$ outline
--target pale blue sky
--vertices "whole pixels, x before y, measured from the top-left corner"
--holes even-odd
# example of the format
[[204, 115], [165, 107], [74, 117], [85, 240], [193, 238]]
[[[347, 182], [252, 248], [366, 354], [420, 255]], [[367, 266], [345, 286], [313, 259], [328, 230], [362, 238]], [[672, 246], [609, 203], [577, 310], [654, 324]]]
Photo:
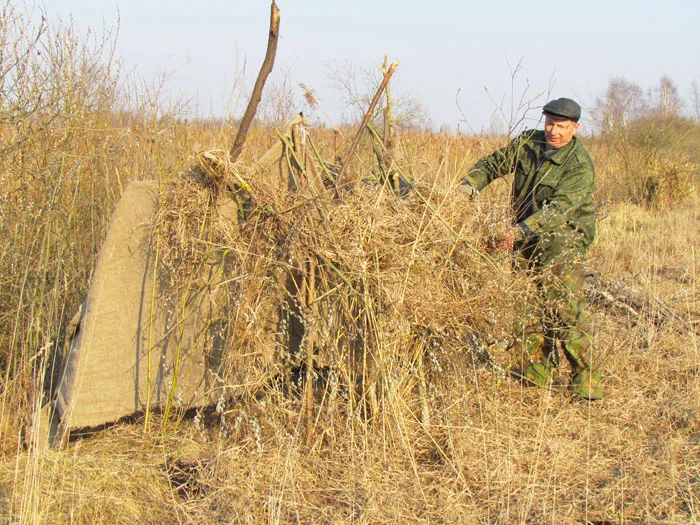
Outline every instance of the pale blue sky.
[[[495, 100], [509, 99], [512, 91], [509, 67], [522, 62], [514, 87], [518, 97], [529, 83], [528, 94], [545, 93], [537, 102], [564, 95], [577, 99], [586, 109], [605, 88], [610, 77], [623, 76], [647, 89], [655, 86], [664, 74], [675, 82], [682, 96], [690, 98], [692, 80], [700, 81], [700, 0], [635, 1], [601, 0], [551, 3], [492, 1], [472, 2], [457, 1], [359, 0], [340, 2], [329, 0], [278, 0], [281, 16], [281, 37], [272, 80], [287, 74], [299, 100], [302, 94], [296, 83], [303, 82], [314, 89], [324, 109], [337, 119], [340, 115], [339, 93], [332, 89], [325, 65], [350, 61], [359, 68], [379, 66], [385, 53], [401, 62], [394, 81], [394, 92], [418, 99], [425, 106], [435, 128], [444, 124], [454, 128], [462, 118], [455, 102], [455, 96], [473, 130], [487, 129], [497, 105], [486, 92], [486, 88]], [[51, 21], [71, 15], [79, 28], [113, 28], [121, 17], [116, 53], [127, 68], [148, 79], [164, 71], [172, 72], [167, 87], [171, 93], [196, 97], [202, 112], [222, 113], [227, 90], [234, 79], [237, 53], [239, 69], [246, 62], [245, 84], [248, 89], [253, 83], [266, 49], [270, 4], [268, 0], [48, 0], [45, 7]], [[319, 111], [310, 116], [323, 119]]]

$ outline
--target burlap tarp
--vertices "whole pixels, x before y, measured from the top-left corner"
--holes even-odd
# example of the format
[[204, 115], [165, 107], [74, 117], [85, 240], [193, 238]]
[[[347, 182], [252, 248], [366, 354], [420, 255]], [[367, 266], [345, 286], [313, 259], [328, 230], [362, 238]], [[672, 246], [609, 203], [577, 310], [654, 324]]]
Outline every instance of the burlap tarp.
[[217, 369], [215, 339], [211, 334], [211, 325], [201, 322], [211, 305], [206, 290], [192, 295], [186, 305], [162, 304], [163, 298], [154, 284], [154, 268], [155, 254], [149, 243], [150, 225], [156, 206], [158, 187], [156, 182], [134, 182], [128, 186], [114, 213], [108, 233], [100, 252], [87, 298], [82, 307], [80, 325], [66, 352], [63, 369], [57, 391], [56, 412], [65, 428], [88, 427], [103, 424], [151, 407], [162, 406], [169, 402], [174, 405], [187, 407], [209, 402], [206, 369]]
[[[64, 351], [54, 387], [55, 399], [51, 425], [60, 424], [60, 428], [50, 431], [61, 440], [70, 429], [99, 426], [139, 412], [165, 407], [188, 408], [216, 403], [220, 394], [222, 361], [226, 335], [222, 333], [222, 318], [216, 296], [217, 280], [221, 278], [221, 261], [214, 259], [208, 267], [198, 269], [198, 285], [184, 294], [181, 290], [174, 294], [157, 275], [158, 256], [152, 242], [152, 224], [158, 205], [159, 187], [156, 181], [130, 182], [118, 204], [96, 264], [87, 297], [73, 323], [75, 329]], [[284, 141], [279, 141], [255, 163], [253, 169], [277, 179], [285, 186]], [[233, 201], [222, 198], [217, 204], [218, 220], [237, 221], [237, 207]], [[299, 117], [289, 123], [285, 136], [291, 137], [292, 127], [304, 121]]]

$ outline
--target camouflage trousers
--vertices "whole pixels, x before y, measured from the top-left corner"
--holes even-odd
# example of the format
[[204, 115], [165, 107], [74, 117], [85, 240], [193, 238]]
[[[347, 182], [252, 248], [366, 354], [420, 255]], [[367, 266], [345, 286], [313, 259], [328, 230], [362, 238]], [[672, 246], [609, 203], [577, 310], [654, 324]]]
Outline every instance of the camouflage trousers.
[[512, 348], [515, 363], [522, 371], [532, 364], [544, 365], [549, 369], [556, 369], [559, 364], [559, 356], [558, 347], [562, 350], [571, 367], [574, 375], [585, 369], [590, 369], [594, 366], [592, 341], [589, 332], [589, 325], [585, 313], [586, 303], [583, 295], [584, 271], [581, 262], [575, 261], [535, 269], [527, 268], [527, 263], [522, 260], [515, 264], [518, 268], [532, 274], [531, 288], [525, 291], [516, 305], [515, 330], [515, 341]]

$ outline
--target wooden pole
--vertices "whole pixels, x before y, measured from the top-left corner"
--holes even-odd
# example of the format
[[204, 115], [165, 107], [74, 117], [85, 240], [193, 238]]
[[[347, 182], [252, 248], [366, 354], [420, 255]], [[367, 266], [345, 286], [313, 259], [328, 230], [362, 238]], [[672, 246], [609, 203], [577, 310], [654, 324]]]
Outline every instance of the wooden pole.
[[[384, 133], [383, 140], [385, 149], [384, 158], [383, 160], [387, 170], [391, 170], [393, 166], [394, 154], [394, 143], [393, 114], [393, 106], [390, 87], [388, 83], [385, 90], [386, 94], [386, 105], [384, 113]], [[386, 55], [381, 69], [384, 74], [386, 74], [388, 65], [388, 55]], [[396, 188], [398, 188], [398, 181], [396, 181]]]
[[231, 162], [234, 163], [240, 155], [250, 127], [258, 107], [266, 80], [273, 68], [276, 52], [279, 33], [280, 17], [280, 11], [274, 0], [271, 4], [270, 26], [269, 33], [267, 51], [256, 81], [247, 107], [241, 122], [233, 145], [230, 152]]
[[[304, 393], [306, 436], [305, 442], [307, 447], [311, 446], [313, 436], [314, 420], [313, 416], [314, 412], [314, 360], [315, 334], [316, 327], [314, 322], [315, 318], [307, 325], [305, 325], [306, 356], [305, 371], [305, 389]], [[311, 316], [311, 308], [314, 304], [316, 299], [316, 259], [310, 258], [307, 262], [306, 268], [307, 272], [304, 277], [302, 295], [304, 312], [304, 316]]]
[[394, 71], [399, 63], [395, 60], [389, 67], [385, 74], [383, 79], [366, 113], [346, 155], [343, 160], [341, 169], [336, 180], [336, 192], [344, 183], [343, 177], [352, 156], [359, 142], [359, 140], [363, 132], [370, 120], [374, 112], [376, 106]]

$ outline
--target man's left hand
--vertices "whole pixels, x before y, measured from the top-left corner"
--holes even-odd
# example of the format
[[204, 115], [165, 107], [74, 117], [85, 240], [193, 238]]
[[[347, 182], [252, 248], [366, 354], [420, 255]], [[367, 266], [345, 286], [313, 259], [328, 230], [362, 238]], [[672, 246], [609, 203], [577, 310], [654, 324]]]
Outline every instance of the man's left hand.
[[511, 251], [516, 240], [518, 236], [518, 230], [517, 226], [511, 228], [500, 234], [495, 237], [494, 242], [494, 249], [498, 251]]

